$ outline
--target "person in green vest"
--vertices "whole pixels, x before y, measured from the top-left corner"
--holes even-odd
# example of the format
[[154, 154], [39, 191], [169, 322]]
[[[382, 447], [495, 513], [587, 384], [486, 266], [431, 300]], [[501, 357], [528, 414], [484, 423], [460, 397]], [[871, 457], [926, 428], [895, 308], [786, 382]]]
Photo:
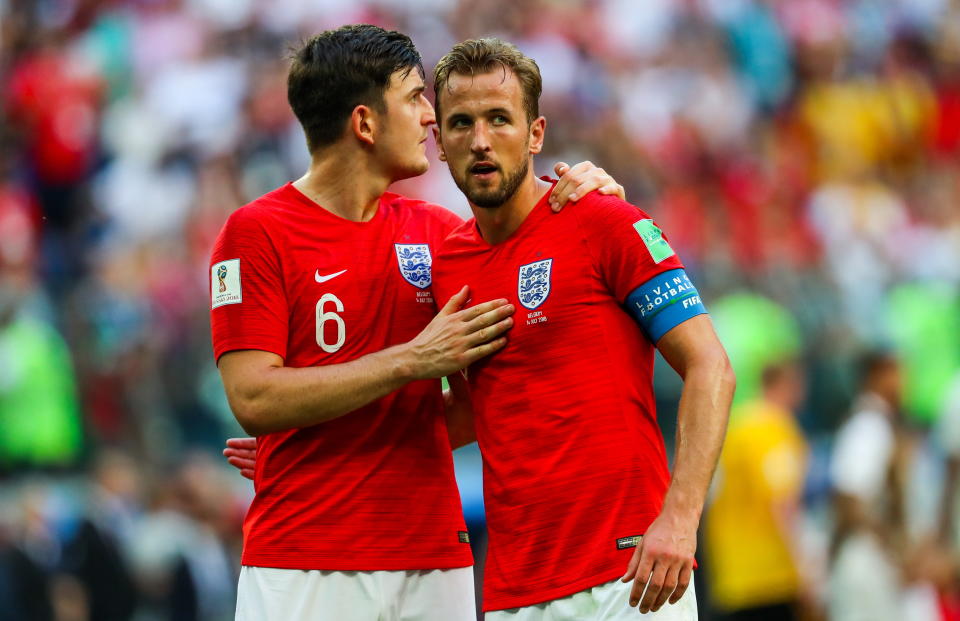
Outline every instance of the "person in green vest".
[[81, 453], [83, 437], [72, 363], [66, 343], [54, 327], [27, 311], [22, 302], [25, 297], [25, 285], [16, 278], [0, 274], [0, 472], [24, 469], [67, 467], [76, 463]]

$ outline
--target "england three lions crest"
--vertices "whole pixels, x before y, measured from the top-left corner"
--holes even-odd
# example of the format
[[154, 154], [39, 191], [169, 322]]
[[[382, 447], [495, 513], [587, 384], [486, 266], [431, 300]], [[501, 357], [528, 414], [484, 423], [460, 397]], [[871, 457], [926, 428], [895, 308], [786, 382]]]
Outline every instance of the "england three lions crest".
[[432, 258], [428, 244], [395, 244], [395, 249], [401, 274], [407, 282], [421, 289], [430, 287], [432, 280], [431, 274]]
[[518, 297], [521, 304], [526, 308], [532, 310], [541, 305], [547, 298], [551, 289], [551, 272], [553, 259], [547, 259], [521, 266], [519, 270], [518, 283]]

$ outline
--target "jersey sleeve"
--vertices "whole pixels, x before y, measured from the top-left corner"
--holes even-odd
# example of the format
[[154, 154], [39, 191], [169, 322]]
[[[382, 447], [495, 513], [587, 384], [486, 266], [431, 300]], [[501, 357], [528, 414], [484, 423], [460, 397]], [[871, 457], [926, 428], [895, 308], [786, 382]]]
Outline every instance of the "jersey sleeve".
[[285, 358], [288, 339], [288, 309], [279, 257], [275, 244], [253, 211], [242, 209], [231, 215], [218, 236], [211, 256], [210, 275], [212, 340], [216, 360], [229, 351], [249, 349], [268, 351]]
[[576, 211], [588, 245], [603, 279], [619, 302], [624, 303], [628, 295], [641, 285], [660, 273], [675, 269], [682, 269], [683, 265], [666, 238], [650, 217], [638, 207], [614, 197], [597, 196], [590, 203], [573, 207]]
[[611, 293], [637, 321], [651, 342], [655, 343], [672, 328], [692, 317], [706, 312], [695, 287], [686, 274], [682, 263], [670, 245], [668, 239], [650, 216], [638, 208], [618, 198], [594, 195], [594, 200], [576, 208], [587, 246], [592, 255], [602, 279]]

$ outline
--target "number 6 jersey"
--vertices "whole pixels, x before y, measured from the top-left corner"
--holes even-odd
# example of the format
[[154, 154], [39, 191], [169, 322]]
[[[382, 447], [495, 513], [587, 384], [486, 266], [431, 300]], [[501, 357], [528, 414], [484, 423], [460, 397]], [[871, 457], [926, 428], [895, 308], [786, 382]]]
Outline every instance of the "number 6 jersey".
[[[368, 222], [352, 222], [327, 211], [288, 184], [235, 211], [227, 221], [214, 246], [210, 267], [212, 339], [216, 358], [232, 350], [261, 350], [278, 354], [289, 368], [343, 363], [413, 339], [436, 314], [431, 285], [432, 256], [442, 240], [462, 220], [442, 208], [388, 193], [382, 196], [375, 216]], [[243, 565], [277, 568], [366, 571], [431, 569], [469, 566], [472, 562], [455, 481], [438, 380], [415, 381], [385, 397], [341, 417], [311, 427], [263, 435], [258, 440], [254, 498], [244, 524]]]

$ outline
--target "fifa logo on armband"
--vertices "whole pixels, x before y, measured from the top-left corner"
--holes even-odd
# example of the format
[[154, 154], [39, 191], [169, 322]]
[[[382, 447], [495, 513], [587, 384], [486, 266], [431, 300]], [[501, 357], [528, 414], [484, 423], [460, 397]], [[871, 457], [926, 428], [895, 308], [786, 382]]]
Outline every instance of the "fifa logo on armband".
[[226, 265], [220, 265], [217, 271], [217, 277], [219, 281], [219, 290], [221, 293], [226, 292], [227, 288], [225, 281], [226, 276], [228, 271]]

